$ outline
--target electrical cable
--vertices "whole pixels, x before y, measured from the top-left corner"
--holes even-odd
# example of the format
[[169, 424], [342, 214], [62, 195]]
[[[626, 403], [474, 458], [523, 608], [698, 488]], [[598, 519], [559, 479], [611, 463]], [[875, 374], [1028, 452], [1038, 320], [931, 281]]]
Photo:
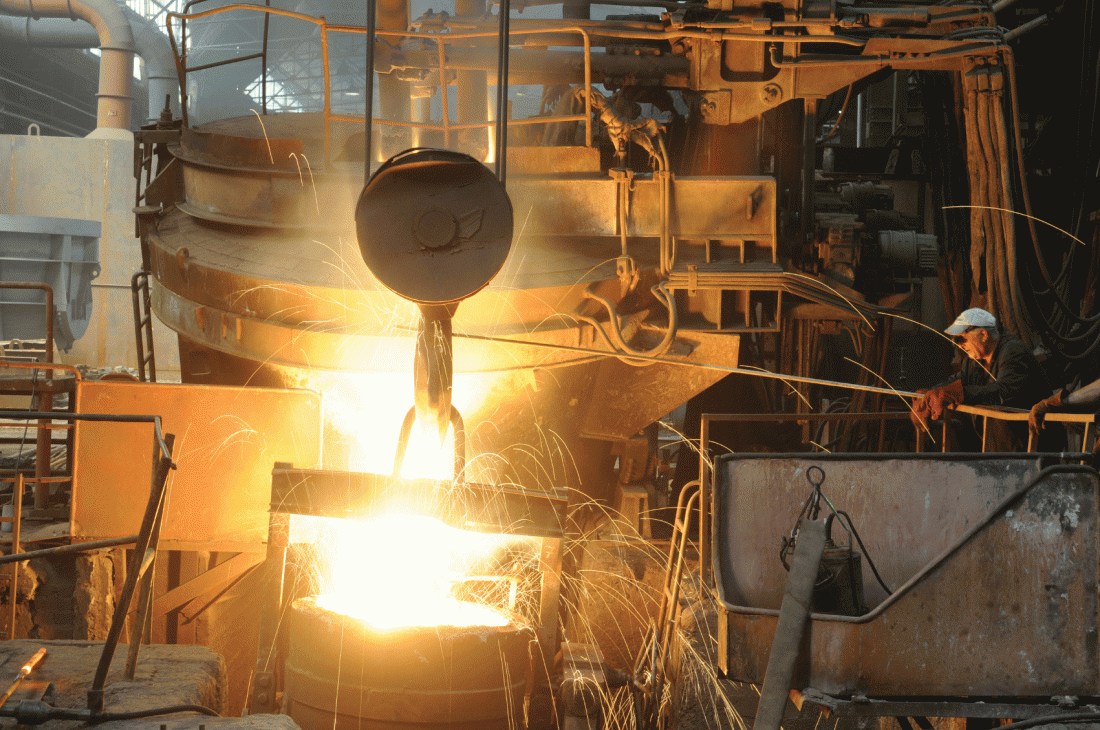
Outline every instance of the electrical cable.
[[841, 122], [846, 112], [853, 90], [854, 84], [850, 84], [847, 93], [843, 102], [838, 116], [830, 132], [823, 138], [817, 141], [818, 144], [822, 143], [826, 141], [836, 134], [840, 127]]
[[[1100, 349], [1100, 314], [1084, 318], [1070, 306], [1071, 295], [1069, 276], [1077, 252], [1075, 247], [1071, 248], [1057, 277], [1052, 278], [1043, 258], [1032, 214], [1023, 158], [1024, 150], [1020, 135], [1018, 89], [1012, 50], [1006, 47], [1003, 51], [1008, 75], [1007, 91], [1011, 105], [1011, 114], [1006, 122], [1011, 121], [1015, 158], [1015, 176], [1020, 187], [1019, 192], [1027, 217], [1034, 257], [1048, 289], [1024, 291], [1031, 305], [1024, 311], [1038, 316], [1027, 316], [1027, 321], [1035, 326], [1061, 356], [1071, 361], [1077, 361], [1090, 357]], [[1054, 303], [1053, 311], [1041, 302], [1050, 300]], [[1085, 343], [1083, 348], [1075, 347], [1078, 343]]]
[[[1093, 323], [1100, 319], [1100, 314], [1089, 317], [1082, 317], [1073, 311], [1063, 297], [1064, 287], [1057, 284], [1062, 283], [1068, 284], [1066, 278], [1071, 269], [1068, 260], [1056, 280], [1052, 281], [1041, 253], [1033, 219], [1028, 217], [1036, 260], [1049, 289], [1040, 294], [1051, 294], [1061, 314], [1068, 316], [1070, 322], [1077, 324]], [[1012, 110], [1013, 131], [1016, 151], [1017, 175], [1021, 188], [1021, 195], [1027, 215], [1031, 216], [1030, 201], [1028, 196], [1020, 135], [1018, 90], [1012, 51], [1006, 48], [1004, 52], [1009, 78], [1008, 91], [1010, 95]], [[1065, 339], [1066, 320], [1061, 317], [1054, 319], [1044, 317], [1045, 322], [1049, 327], [1056, 347]], [[1093, 344], [1088, 349], [1089, 354], [1095, 351], [1097, 345]], [[1073, 356], [1067, 353], [1070, 359], [1079, 359], [1082, 355]], [[1070, 256], [1076, 253], [1075, 248], [1071, 248]], [[1096, 97], [1100, 97], [1099, 90]]]
[[136, 711], [112, 713], [103, 713], [90, 717], [88, 722], [95, 723], [107, 721], [115, 721], [130, 720], [182, 712], [194, 712], [213, 717], [222, 717], [219, 713], [214, 710], [198, 704], [181, 704], [173, 706]]
[[1081, 712], [1079, 713], [1068, 713], [1028, 719], [1009, 723], [1001, 726], [998, 730], [1024, 730], [1027, 728], [1057, 723], [1069, 723], [1092, 722], [1100, 720], [1100, 712]]
[[15, 718], [19, 724], [38, 725], [51, 720], [74, 720], [92, 724], [107, 722], [131, 720], [183, 712], [193, 712], [212, 717], [222, 717], [218, 712], [202, 705], [194, 704], [184, 704], [127, 712], [110, 712], [94, 713], [88, 709], [64, 708], [54, 707], [40, 700], [25, 700], [20, 702], [12, 709], [0, 709], [0, 716]]
[[[626, 356], [658, 357], [667, 351], [675, 339], [678, 328], [676, 306], [674, 298], [664, 287], [664, 282], [660, 282], [651, 289], [654, 297], [665, 306], [669, 314], [669, 324], [661, 342], [649, 351], [638, 351], [628, 345], [622, 335], [621, 326], [614, 304], [605, 298], [594, 293], [588, 288], [583, 293], [583, 297], [601, 303], [609, 314], [608, 328], [610, 332], [610, 338], [603, 328], [594, 318], [578, 315], [577, 319], [591, 325], [606, 343], [619, 355]], [[625, 363], [647, 365], [651, 363], [631, 363], [624, 358]]]

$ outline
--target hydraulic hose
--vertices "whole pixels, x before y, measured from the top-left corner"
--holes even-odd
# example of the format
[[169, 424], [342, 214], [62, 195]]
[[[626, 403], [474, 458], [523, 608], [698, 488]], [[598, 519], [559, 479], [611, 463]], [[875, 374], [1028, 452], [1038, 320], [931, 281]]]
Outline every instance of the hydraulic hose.
[[651, 288], [654, 295], [669, 311], [669, 319], [668, 327], [661, 342], [656, 347], [646, 351], [638, 351], [630, 347], [622, 336], [621, 328], [614, 304], [605, 298], [588, 290], [584, 292], [585, 298], [594, 300], [602, 304], [608, 312], [610, 337], [594, 318], [578, 315], [577, 319], [592, 325], [610, 347], [619, 355], [625, 356], [624, 360], [630, 364], [649, 365], [651, 362], [637, 363], [630, 363], [625, 358], [631, 356], [658, 357], [668, 350], [675, 338], [678, 328], [676, 304], [672, 295], [665, 288], [663, 281]]
[[213, 717], [222, 717], [215, 711], [199, 704], [183, 704], [137, 711], [115, 713], [107, 712], [95, 713], [88, 709], [58, 708], [38, 700], [23, 700], [13, 709], [0, 709], [0, 716], [16, 718], [17, 723], [25, 725], [38, 725], [51, 720], [74, 720], [92, 724], [114, 721], [124, 721], [184, 712], [194, 712]]
[[1006, 728], [1010, 730], [1024, 730], [1028, 728], [1057, 723], [1069, 723], [1092, 722], [1100, 721], [1100, 713], [1094, 712], [1081, 712], [1077, 713], [1067, 713], [1034, 718], [1014, 722], [1001, 726], [1002, 730]]

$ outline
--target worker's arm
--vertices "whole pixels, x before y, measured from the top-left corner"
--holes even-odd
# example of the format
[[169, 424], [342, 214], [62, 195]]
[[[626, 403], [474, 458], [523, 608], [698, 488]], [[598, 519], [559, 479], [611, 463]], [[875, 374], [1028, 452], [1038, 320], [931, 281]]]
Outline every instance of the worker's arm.
[[1045, 428], [1045, 417], [1048, 412], [1073, 411], [1085, 411], [1093, 409], [1100, 405], [1100, 380], [1097, 380], [1069, 393], [1064, 388], [1053, 395], [1040, 401], [1033, 406], [1029, 415], [1029, 427], [1032, 435], [1038, 435], [1041, 429]]
[[1100, 405], [1100, 378], [1082, 387], [1067, 394], [1062, 397], [1062, 405], [1071, 407], [1082, 408], [1090, 406]]

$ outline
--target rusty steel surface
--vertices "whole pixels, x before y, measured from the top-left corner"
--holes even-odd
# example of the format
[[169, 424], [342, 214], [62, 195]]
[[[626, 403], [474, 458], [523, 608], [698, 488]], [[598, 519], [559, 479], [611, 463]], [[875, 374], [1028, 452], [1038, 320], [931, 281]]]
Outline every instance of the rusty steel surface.
[[[196, 341], [238, 356], [304, 367], [388, 371], [409, 367], [418, 315], [416, 308], [379, 286], [362, 261], [351, 233], [341, 241], [277, 234], [268, 235], [207, 228], [174, 210], [159, 222], [159, 234], [150, 238], [151, 267], [156, 278], [152, 290], [154, 311], [170, 328]], [[554, 344], [585, 345], [576, 326], [560, 318], [557, 308], [572, 308], [582, 301], [583, 285], [614, 274], [599, 274], [598, 267], [618, 245], [589, 247], [586, 251], [554, 251], [540, 245], [538, 241], [522, 239], [500, 275], [501, 288], [485, 287], [457, 310], [454, 321], [456, 333], [484, 333], [501, 339], [512, 338], [546, 342], [546, 347], [455, 342], [455, 372], [511, 368], [526, 362], [543, 366], [599, 355], [555, 350]]]
[[950, 700], [934, 699], [930, 700], [876, 699], [872, 701], [855, 700], [849, 701], [830, 696], [812, 689], [792, 691], [792, 701], [801, 711], [803, 704], [812, 703], [829, 712], [832, 717], [911, 717], [934, 718], [985, 718], [995, 720], [1010, 718], [1017, 720], [1035, 718], [1049, 718], [1053, 721], [1065, 721], [1065, 717], [1055, 718], [1075, 711], [1087, 714], [1089, 705], [1075, 702], [1076, 697], [1040, 697], [1030, 701], [1020, 698], [999, 702], [976, 698], [957, 698]]
[[[76, 388], [75, 407], [78, 413], [160, 415], [164, 432], [176, 434], [175, 461], [178, 467], [171, 475], [161, 536], [162, 549], [199, 549], [196, 545], [224, 544], [252, 550], [267, 537], [271, 470], [277, 460], [311, 465], [319, 462], [321, 450], [321, 402], [319, 394], [307, 391], [169, 384], [81, 381]], [[149, 492], [154, 450], [153, 431], [148, 424], [78, 422], [74, 439], [74, 484], [72, 498], [71, 535], [91, 539], [132, 535], [141, 523], [142, 507]]]
[[[726, 333], [682, 331], [661, 364], [639, 369], [606, 359], [606, 346], [591, 329], [559, 314], [582, 305], [585, 286], [614, 276], [613, 265], [600, 270], [599, 262], [613, 260], [620, 247], [613, 238], [567, 249], [554, 248], [540, 237], [519, 236], [498, 280], [462, 303], [454, 316], [454, 403], [466, 421], [470, 445], [468, 482], [515, 483], [526, 489], [606, 483], [605, 445], [585, 436], [627, 438], [647, 424], [639, 419], [661, 416], [724, 375], [724, 371], [700, 366], [736, 367], [740, 340]], [[406, 388], [414, 355], [417, 308], [378, 286], [362, 261], [352, 235], [337, 243], [327, 239], [210, 228], [174, 209], [164, 214], [150, 240], [153, 305], [159, 319], [180, 335], [182, 377], [189, 381], [324, 389], [329, 377], [375, 387], [367, 374], [394, 374]], [[401, 417], [412, 403], [411, 389], [390, 429], [395, 439]], [[359, 472], [365, 468], [334, 457], [326, 465]], [[547, 474], [546, 484], [529, 483]], [[337, 442], [326, 435], [326, 448]], [[643, 326], [638, 338], [650, 335]]]
[[427, 479], [405, 479], [385, 475], [324, 470], [294, 469], [280, 463], [271, 474], [271, 511], [334, 518], [361, 518], [386, 511], [392, 506], [419, 509], [456, 527], [480, 531], [540, 537], [562, 537], [565, 522], [566, 497], [553, 492], [538, 492], [470, 483], [454, 484], [450, 482]]
[[378, 630], [361, 621], [319, 608], [311, 597], [295, 601], [290, 610], [285, 681], [286, 713], [305, 730], [380, 730], [384, 728], [451, 728], [455, 730], [505, 730], [519, 726], [528, 662], [528, 645], [535, 635], [529, 627], [512, 624], [501, 627], [419, 627]]
[[678, 364], [654, 363], [644, 368], [638, 368], [616, 359], [605, 359], [596, 366], [596, 380], [593, 387], [599, 397], [591, 402], [584, 412], [583, 433], [590, 438], [627, 439], [668, 413], [670, 404], [686, 403], [690, 398], [726, 376], [725, 368], [738, 367], [740, 352], [740, 337], [725, 334], [694, 331], [678, 336], [678, 345], [691, 347], [691, 361], [713, 365], [719, 368], [688, 368]]
[[[768, 177], [699, 177], [678, 175], [672, 183], [672, 203], [670, 233], [676, 236], [721, 239], [741, 239], [755, 241], [760, 245], [775, 248], [775, 179]], [[591, 175], [562, 180], [530, 178], [511, 179], [508, 186], [519, 221], [529, 219], [530, 230], [551, 235], [587, 236], [617, 236], [619, 231], [616, 204], [616, 181], [606, 175]], [[659, 211], [659, 183], [654, 180], [636, 178], [632, 184], [631, 214], [628, 221], [628, 236], [657, 236], [661, 229]], [[750, 207], [748, 200], [758, 190], [760, 202]]]
[[592, 174], [598, 174], [600, 170], [599, 150], [593, 147], [575, 146], [561, 146], [557, 147], [511, 147], [507, 150], [510, 179], [514, 180], [516, 175]]
[[725, 458], [718, 463], [714, 502], [715, 570], [725, 617], [719, 624], [720, 664], [732, 679], [761, 682], [776, 625], [784, 576], [778, 558], [780, 538], [788, 534], [811, 489], [804, 476], [809, 466], [820, 466], [827, 475], [822, 490], [835, 507], [850, 514], [871, 558], [893, 592], [888, 599], [865, 566], [863, 584], [872, 611], [858, 618], [813, 614], [795, 686], [841, 696], [856, 694], [908, 697], [1097, 695], [1100, 689], [1098, 580], [1097, 473], [1088, 467], [1054, 466], [1040, 471], [1038, 458], [953, 454], [950, 458], [926, 456]]

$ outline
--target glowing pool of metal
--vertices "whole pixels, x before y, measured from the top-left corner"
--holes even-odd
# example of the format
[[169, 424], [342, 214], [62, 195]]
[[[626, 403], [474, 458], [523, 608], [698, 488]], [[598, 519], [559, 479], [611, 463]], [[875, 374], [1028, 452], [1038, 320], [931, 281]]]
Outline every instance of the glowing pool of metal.
[[398, 618], [390, 614], [376, 615], [369, 605], [350, 605], [343, 597], [329, 594], [316, 597], [317, 605], [321, 608], [361, 620], [379, 629], [392, 629], [401, 627], [466, 626], [506, 626], [510, 621], [508, 617], [492, 608], [448, 597], [435, 597], [419, 606], [406, 606], [408, 612]]

